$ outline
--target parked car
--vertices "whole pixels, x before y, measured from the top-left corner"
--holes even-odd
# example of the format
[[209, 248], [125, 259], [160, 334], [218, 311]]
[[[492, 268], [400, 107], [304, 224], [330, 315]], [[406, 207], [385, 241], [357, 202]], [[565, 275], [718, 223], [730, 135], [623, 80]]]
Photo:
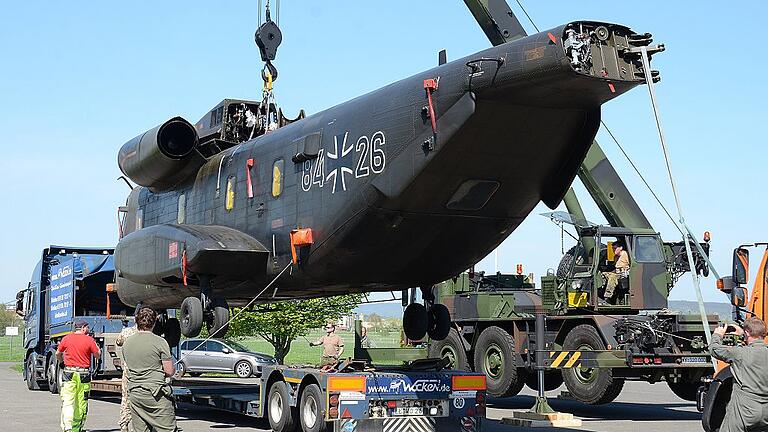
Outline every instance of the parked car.
[[182, 341], [180, 347], [181, 361], [176, 364], [177, 376], [182, 376], [187, 373], [193, 376], [198, 376], [204, 373], [212, 372], [217, 373], [235, 373], [238, 377], [245, 378], [253, 376], [257, 377], [261, 376], [262, 366], [277, 363], [274, 357], [264, 354], [252, 352], [244, 346], [236, 342], [213, 339], [209, 340], [201, 339], [189, 339]]

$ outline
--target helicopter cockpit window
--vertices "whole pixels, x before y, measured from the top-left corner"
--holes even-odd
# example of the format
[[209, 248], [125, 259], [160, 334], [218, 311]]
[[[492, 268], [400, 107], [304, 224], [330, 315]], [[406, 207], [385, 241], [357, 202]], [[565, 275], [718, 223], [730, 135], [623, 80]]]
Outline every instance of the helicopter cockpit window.
[[657, 263], [663, 261], [663, 256], [660, 243], [658, 238], [654, 236], [638, 236], [635, 240], [635, 245], [634, 249], [635, 255], [635, 259], [639, 262]]

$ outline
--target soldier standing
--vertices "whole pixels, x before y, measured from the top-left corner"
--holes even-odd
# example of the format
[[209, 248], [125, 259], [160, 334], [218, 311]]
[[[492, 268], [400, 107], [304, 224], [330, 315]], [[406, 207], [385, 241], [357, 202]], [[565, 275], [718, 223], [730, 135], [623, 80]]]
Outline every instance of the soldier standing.
[[335, 324], [330, 323], [325, 326], [325, 330], [327, 334], [321, 337], [315, 342], [310, 342], [309, 346], [316, 346], [323, 345], [323, 351], [321, 359], [321, 366], [334, 365], [337, 363], [344, 350], [344, 342], [335, 332]]
[[[130, 403], [128, 393], [128, 383], [127, 378], [128, 374], [124, 356], [122, 356], [123, 365], [122, 372], [122, 393], [120, 411], [119, 424], [121, 432], [129, 432], [129, 426], [131, 419]], [[116, 345], [122, 347], [127, 339], [138, 331], [135, 325], [133, 326], [128, 326], [128, 322], [126, 319], [123, 323], [124, 327], [116, 340]]]
[[720, 360], [729, 363], [733, 377], [733, 387], [730, 401], [727, 407], [720, 432], [760, 431], [768, 430], [768, 347], [764, 340], [766, 333], [766, 326], [763, 321], [755, 317], [746, 319], [743, 329], [732, 324], [737, 335], [745, 335], [746, 345], [742, 346], [725, 346], [722, 339], [726, 331], [726, 326], [722, 325], [714, 331], [710, 348], [711, 355]]
[[175, 410], [173, 404], [171, 387], [166, 383], [166, 378], [174, 375], [174, 368], [168, 343], [162, 338], [152, 333], [156, 320], [156, 313], [150, 308], [145, 307], [140, 309], [135, 318], [138, 332], [125, 341], [123, 347], [123, 354], [128, 370], [127, 382], [131, 413], [131, 422], [135, 432], [172, 432], [176, 430]]
[[75, 332], [64, 337], [58, 345], [56, 355], [59, 363], [64, 362], [63, 381], [60, 390], [60, 395], [62, 400], [61, 423], [61, 429], [65, 432], [78, 432], [82, 431], [87, 416], [91, 377], [90, 373], [91, 361], [91, 355], [100, 355], [100, 350], [92, 337], [88, 335], [88, 322], [80, 321], [75, 324]]

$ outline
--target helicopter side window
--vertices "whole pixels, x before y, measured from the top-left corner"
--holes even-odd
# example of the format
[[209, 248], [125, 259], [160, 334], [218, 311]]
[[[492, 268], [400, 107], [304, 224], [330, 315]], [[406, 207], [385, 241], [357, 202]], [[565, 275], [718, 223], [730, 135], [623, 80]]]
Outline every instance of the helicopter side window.
[[282, 184], [284, 166], [284, 162], [283, 158], [278, 160], [273, 163], [272, 180], [272, 195], [275, 199], [280, 196], [283, 190], [283, 182]]
[[180, 194], [178, 199], [177, 222], [179, 224], [183, 224], [185, 223], [186, 203], [186, 196], [183, 192], [182, 194]]
[[226, 192], [225, 207], [227, 211], [231, 211], [234, 207], [235, 197], [235, 176], [230, 176], [227, 181]]

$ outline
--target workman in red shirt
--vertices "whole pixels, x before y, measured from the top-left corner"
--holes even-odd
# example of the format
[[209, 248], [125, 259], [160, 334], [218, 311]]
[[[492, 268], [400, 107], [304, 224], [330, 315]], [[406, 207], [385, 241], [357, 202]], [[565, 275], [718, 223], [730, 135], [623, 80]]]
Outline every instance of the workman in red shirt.
[[83, 432], [88, 408], [88, 400], [91, 387], [91, 376], [90, 371], [92, 355], [100, 356], [100, 350], [95, 341], [88, 333], [89, 327], [87, 321], [80, 321], [75, 324], [75, 332], [64, 337], [58, 345], [56, 355], [60, 365], [63, 361], [63, 381], [59, 390], [62, 401], [61, 422], [61, 428], [63, 432]]

